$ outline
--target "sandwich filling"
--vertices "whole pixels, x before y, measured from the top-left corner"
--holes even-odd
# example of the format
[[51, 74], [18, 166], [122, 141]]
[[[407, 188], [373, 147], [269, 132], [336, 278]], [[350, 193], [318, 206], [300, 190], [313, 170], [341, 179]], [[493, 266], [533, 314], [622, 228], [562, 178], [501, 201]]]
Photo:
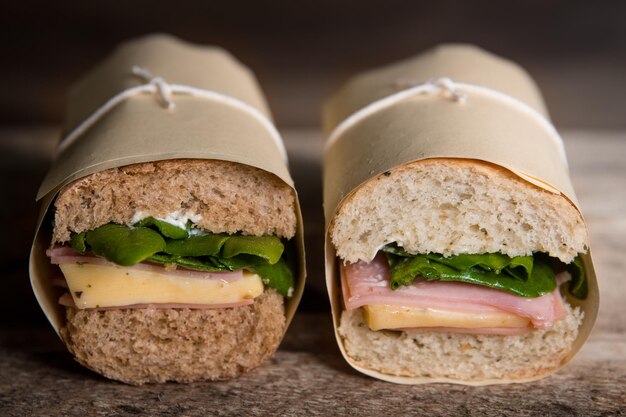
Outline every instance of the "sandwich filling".
[[434, 331], [480, 334], [520, 334], [539, 329], [549, 329], [566, 314], [560, 291], [560, 286], [569, 281], [568, 291], [577, 298], [586, 298], [587, 289], [582, 262], [578, 256], [572, 264], [565, 265], [556, 259], [543, 255], [511, 257], [499, 254], [461, 255], [446, 257], [437, 254], [411, 255], [395, 245], [386, 245], [371, 262], [360, 261], [352, 264], [342, 264], [340, 273], [345, 306], [347, 310], [363, 308], [364, 317], [371, 330]]
[[196, 228], [190, 220], [184, 225], [152, 217], [147, 217], [129, 226], [109, 223], [90, 231], [72, 234], [70, 245], [56, 246], [47, 251], [53, 265], [58, 264], [65, 278], [57, 283], [67, 288], [68, 293], [63, 295], [59, 303], [81, 309], [90, 308], [104, 309], [113, 307], [142, 308], [151, 305], [158, 307], [218, 308], [235, 307], [250, 304], [263, 293], [265, 286], [272, 288], [285, 297], [292, 296], [294, 285], [294, 274], [289, 248], [277, 236], [247, 236], [239, 234], [215, 234]]

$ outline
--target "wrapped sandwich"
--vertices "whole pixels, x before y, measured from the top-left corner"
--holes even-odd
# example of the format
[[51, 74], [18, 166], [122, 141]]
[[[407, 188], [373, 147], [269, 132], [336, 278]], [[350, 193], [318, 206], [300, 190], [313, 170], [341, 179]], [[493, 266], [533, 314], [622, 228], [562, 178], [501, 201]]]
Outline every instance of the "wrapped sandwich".
[[55, 162], [40, 190], [41, 216], [31, 255], [31, 281], [39, 303], [69, 350], [81, 364], [109, 378], [133, 384], [170, 381], [188, 382], [231, 378], [259, 366], [277, 349], [298, 303], [304, 283], [301, 210], [287, 169], [283, 143], [270, 121], [263, 98], [251, 73], [222, 49], [189, 45], [167, 36], [156, 35], [125, 43], [77, 84], [70, 94], [66, 133]]
[[570, 180], [562, 141], [550, 123], [541, 96], [529, 76], [516, 65], [471, 46], [446, 45], [406, 61], [358, 76], [341, 89], [326, 105], [325, 120], [328, 135], [324, 163], [324, 199], [327, 224], [326, 247], [326, 272], [337, 340], [344, 357], [356, 369], [374, 377], [398, 383], [450, 382], [468, 384], [519, 382], [537, 379], [557, 370], [571, 359], [590, 333], [597, 314], [598, 293], [586, 229]]

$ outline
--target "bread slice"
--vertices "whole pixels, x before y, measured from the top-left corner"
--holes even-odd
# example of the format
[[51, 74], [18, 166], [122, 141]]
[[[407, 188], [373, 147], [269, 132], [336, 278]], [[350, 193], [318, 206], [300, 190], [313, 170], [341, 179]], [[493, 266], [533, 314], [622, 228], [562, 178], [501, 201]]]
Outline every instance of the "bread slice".
[[566, 303], [566, 316], [555, 324], [551, 329], [534, 331], [523, 335], [481, 335], [429, 332], [371, 331], [365, 322], [361, 308], [342, 312], [338, 330], [343, 342], [347, 355], [359, 366], [390, 375], [434, 379], [444, 378], [459, 381], [477, 382], [481, 381], [498, 380], [503, 381], [536, 378], [556, 370], [566, 358], [576, 337], [584, 315], [577, 306], [574, 310]]
[[179, 159], [144, 163], [105, 170], [75, 181], [62, 189], [55, 203], [56, 210], [53, 241], [59, 243], [68, 241], [71, 233], [91, 230], [109, 222], [131, 225], [137, 212], [144, 215], [164, 218], [173, 213], [193, 216], [197, 227], [216, 233], [241, 233], [256, 236], [272, 234], [289, 239], [293, 237], [296, 231], [295, 196], [292, 188], [275, 176], [258, 168], [226, 161], [210, 160]]
[[222, 309], [143, 309], [81, 310], [66, 308], [67, 323], [61, 330], [62, 337], [70, 351], [81, 364], [109, 378], [135, 385], [169, 381], [188, 382], [204, 380], [217, 380], [231, 378], [257, 367], [265, 361], [277, 348], [285, 329], [285, 317], [283, 297], [272, 289], [267, 289], [252, 305]]
[[588, 244], [586, 228], [578, 211], [565, 197], [548, 192], [521, 179], [505, 169], [484, 162], [456, 159], [428, 159], [401, 166], [364, 184], [341, 205], [330, 226], [330, 236], [340, 258], [351, 263], [361, 260], [371, 261], [379, 249], [387, 243], [396, 242], [410, 253], [440, 253], [446, 255], [501, 252], [510, 256], [529, 255], [535, 252], [544, 252], [569, 264], [578, 253], [586, 253]]

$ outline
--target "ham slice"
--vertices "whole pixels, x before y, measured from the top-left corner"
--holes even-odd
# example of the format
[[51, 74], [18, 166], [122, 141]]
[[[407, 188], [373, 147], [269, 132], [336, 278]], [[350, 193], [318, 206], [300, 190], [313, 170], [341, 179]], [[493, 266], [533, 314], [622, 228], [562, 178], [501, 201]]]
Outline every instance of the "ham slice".
[[[156, 264], [143, 262], [126, 268], [140, 270], [144, 270], [189, 278], [208, 279], [218, 279], [226, 281], [231, 281], [243, 278], [243, 270], [223, 272], [211, 272], [197, 271], [180, 268], [172, 268], [166, 267], [161, 264]], [[92, 254], [81, 254], [66, 246], [58, 246], [46, 251], [47, 256], [51, 258], [51, 264], [80, 263], [88, 263], [92, 264], [116, 266], [117, 265], [102, 257], [96, 256]]]
[[[360, 262], [341, 266], [341, 276], [345, 307], [349, 310], [368, 305], [389, 305], [406, 306], [478, 313], [485, 312], [503, 311], [516, 314], [529, 319], [534, 327], [539, 329], [552, 327], [554, 323], [564, 317], [565, 312], [558, 286], [553, 292], [536, 298], [525, 298], [500, 290], [462, 282], [428, 281], [419, 277], [410, 286], [402, 286], [396, 290], [390, 290], [390, 272], [385, 255], [381, 252], [370, 262]], [[566, 271], [557, 277], [559, 284], [567, 280]]]

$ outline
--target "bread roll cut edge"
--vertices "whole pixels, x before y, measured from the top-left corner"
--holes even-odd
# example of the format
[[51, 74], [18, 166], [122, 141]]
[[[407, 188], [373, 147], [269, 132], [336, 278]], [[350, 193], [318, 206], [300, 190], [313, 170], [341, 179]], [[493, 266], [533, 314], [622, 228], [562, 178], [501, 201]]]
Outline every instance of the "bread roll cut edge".
[[[332, 218], [327, 222], [328, 226], [325, 235], [325, 268], [326, 284], [331, 304], [331, 310], [335, 337], [341, 353], [344, 358], [352, 368], [368, 376], [385, 381], [400, 384], [413, 385], [429, 383], [450, 383], [462, 385], [475, 386], [531, 382], [545, 377], [557, 371], [567, 364], [580, 349], [589, 336], [597, 318], [599, 302], [599, 291], [591, 254], [591, 249], [581, 255], [583, 260], [589, 288], [588, 295], [585, 300], [579, 300], [566, 293], [564, 298], [571, 308], [580, 308], [584, 314], [584, 318], [578, 330], [578, 334], [569, 351], [562, 359], [557, 367], [530, 375], [512, 375], [506, 378], [474, 380], [459, 379], [443, 377], [430, 377], [400, 376], [388, 374], [362, 366], [348, 355], [342, 337], [339, 332], [340, 321], [343, 310], [339, 276], [337, 251], [333, 243], [331, 234], [333, 227], [334, 218], [346, 200], [350, 198], [364, 185], [386, 174], [387, 173], [379, 173], [356, 187], [340, 201]], [[494, 166], [515, 175], [533, 186], [542, 188], [540, 182], [531, 181], [518, 174], [503, 167], [484, 161], [455, 158], [453, 159]], [[411, 162], [430, 161], [437, 159], [451, 159], [449, 158], [432, 158]], [[563, 195], [574, 207], [573, 203]]]

